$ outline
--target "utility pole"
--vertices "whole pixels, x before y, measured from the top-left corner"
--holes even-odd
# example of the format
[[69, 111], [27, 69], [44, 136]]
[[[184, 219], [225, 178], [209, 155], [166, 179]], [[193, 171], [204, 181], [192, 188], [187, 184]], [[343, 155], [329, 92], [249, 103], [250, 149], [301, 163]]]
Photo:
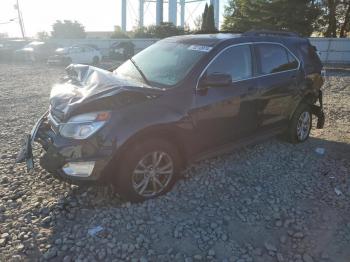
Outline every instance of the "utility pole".
[[126, 32], [127, 26], [126, 27], [127, 19], [127, 2], [126, 0], [122, 0], [121, 13], [121, 28], [123, 32]]
[[20, 1], [16, 0], [15, 10], [16, 8], [18, 13], [18, 18], [21, 31], [22, 35], [23, 40], [25, 37], [25, 32], [23, 20], [22, 15], [20, 9], [19, 2]]
[[163, 0], [156, 0], [156, 25], [160, 25], [163, 21]]

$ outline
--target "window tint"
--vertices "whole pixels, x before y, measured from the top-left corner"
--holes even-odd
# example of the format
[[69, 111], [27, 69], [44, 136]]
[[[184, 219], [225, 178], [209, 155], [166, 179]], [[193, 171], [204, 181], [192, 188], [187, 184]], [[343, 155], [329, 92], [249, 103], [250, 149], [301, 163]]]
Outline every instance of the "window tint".
[[258, 44], [257, 49], [260, 62], [260, 74], [267, 74], [279, 72], [289, 70], [296, 69], [298, 66], [298, 62], [294, 56], [285, 48], [279, 45], [275, 44]]
[[235, 81], [244, 79], [252, 77], [252, 58], [250, 49], [250, 45], [244, 45], [232, 47], [226, 50], [217, 57], [207, 69], [207, 75], [211, 74], [220, 73], [229, 74], [232, 76], [232, 80]]

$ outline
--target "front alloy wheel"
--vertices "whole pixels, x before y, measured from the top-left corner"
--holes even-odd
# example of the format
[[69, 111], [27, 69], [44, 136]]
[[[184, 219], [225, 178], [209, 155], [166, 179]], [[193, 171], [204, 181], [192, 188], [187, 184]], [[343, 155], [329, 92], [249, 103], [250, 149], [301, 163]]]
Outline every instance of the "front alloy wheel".
[[132, 182], [134, 190], [141, 196], [146, 198], [151, 197], [158, 194], [163, 192], [166, 188], [170, 182], [174, 174], [174, 166], [173, 162], [171, 158], [166, 152], [160, 151], [155, 151], [147, 154], [141, 158], [133, 172], [132, 177]]
[[123, 156], [116, 161], [118, 167], [118, 171], [115, 175], [114, 181], [118, 191], [121, 196], [128, 200], [135, 202], [141, 201], [159, 196], [169, 191], [177, 179], [182, 166], [182, 162], [177, 149], [172, 143], [162, 139], [149, 139], [142, 141], [137, 141], [127, 147]]

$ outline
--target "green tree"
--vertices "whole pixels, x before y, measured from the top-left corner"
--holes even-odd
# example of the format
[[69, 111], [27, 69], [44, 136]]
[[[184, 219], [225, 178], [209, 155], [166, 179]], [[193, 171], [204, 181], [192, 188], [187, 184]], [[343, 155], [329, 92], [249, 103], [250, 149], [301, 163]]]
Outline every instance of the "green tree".
[[0, 39], [3, 38], [8, 38], [8, 34], [6, 33], [1, 33], [0, 31]]
[[112, 35], [111, 34], [111, 38], [115, 39], [128, 38], [129, 38], [129, 35], [125, 32], [122, 31], [120, 26], [115, 26], [115, 29]]
[[138, 38], [164, 38], [177, 35], [181, 35], [185, 34], [185, 30], [184, 28], [175, 26], [173, 23], [165, 22], [158, 25], [153, 25], [146, 27], [137, 28], [133, 33], [133, 37]]
[[37, 33], [37, 38], [42, 41], [45, 41], [49, 39], [50, 38], [49, 33], [45, 31], [42, 31]]
[[154, 38], [155, 36], [150, 33], [148, 29], [149, 28], [144, 26], [142, 27], [138, 27], [133, 30], [132, 35], [133, 38]]
[[214, 10], [214, 6], [212, 5], [208, 6], [206, 3], [204, 11], [202, 15], [202, 21], [201, 32], [204, 33], [214, 33], [218, 30], [215, 27]]
[[86, 36], [85, 30], [83, 25], [82, 25], [76, 21], [64, 20], [63, 22], [59, 20], [57, 20], [53, 25], [53, 30], [51, 34], [53, 38], [71, 39], [78, 38], [85, 38]]
[[214, 9], [214, 6], [211, 4], [208, 9], [207, 20], [207, 29], [208, 33], [214, 33], [218, 30], [215, 27]]
[[319, 30], [324, 36], [329, 37], [346, 37], [350, 31], [350, 0], [321, 0], [322, 6], [322, 15], [317, 23]]
[[309, 36], [314, 30], [317, 18], [318, 18], [321, 12], [320, 6], [313, 0], [295, 0], [291, 1], [287, 0], [230, 0], [225, 8], [223, 30], [232, 31], [243, 31], [264, 29], [271, 30], [285, 30], [297, 32], [305, 36]]
[[194, 31], [201, 31], [202, 23], [203, 23], [203, 19], [202, 15], [197, 16], [194, 20]]
[[206, 2], [205, 8], [202, 15], [202, 22], [201, 31], [203, 32], [207, 32], [208, 29], [207, 24], [208, 11], [209, 7], [208, 9], [208, 5]]

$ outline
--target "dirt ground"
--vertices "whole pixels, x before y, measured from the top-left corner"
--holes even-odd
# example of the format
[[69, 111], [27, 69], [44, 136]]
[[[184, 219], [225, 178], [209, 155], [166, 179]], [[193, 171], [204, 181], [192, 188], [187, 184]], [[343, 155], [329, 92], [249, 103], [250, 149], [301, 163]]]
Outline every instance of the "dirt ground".
[[[47, 110], [49, 93], [52, 86], [64, 73], [63, 68], [48, 68], [43, 65], [22, 65], [0, 64], [0, 261], [192, 261], [316, 261], [350, 262], [350, 70], [329, 70], [324, 88], [324, 101], [326, 113], [326, 124], [324, 130], [313, 130], [311, 137], [305, 144], [292, 145], [274, 138], [261, 144], [249, 146], [228, 154], [192, 165], [185, 172], [185, 179], [178, 182], [171, 192], [162, 197], [139, 204], [124, 203], [109, 187], [80, 187], [57, 181], [37, 165], [34, 171], [28, 174], [23, 164], [13, 165], [23, 135], [29, 132], [38, 117]], [[39, 147], [34, 152], [39, 155]]]

